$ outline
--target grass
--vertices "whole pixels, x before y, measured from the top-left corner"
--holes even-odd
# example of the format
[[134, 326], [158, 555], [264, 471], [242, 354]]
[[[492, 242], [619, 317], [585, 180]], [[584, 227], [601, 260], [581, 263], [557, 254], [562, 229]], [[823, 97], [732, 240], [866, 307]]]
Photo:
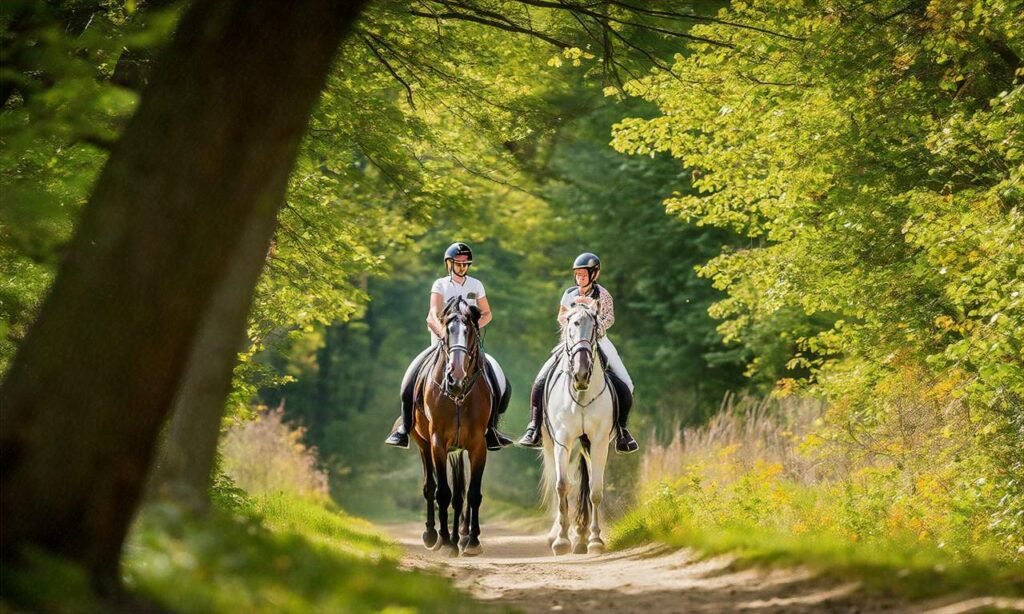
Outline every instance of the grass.
[[709, 555], [727, 554], [736, 558], [737, 565], [800, 565], [816, 570], [824, 576], [844, 580], [858, 580], [871, 590], [917, 599], [959, 592], [991, 596], [1024, 596], [1024, 565], [1012, 562], [958, 556], [905, 535], [862, 541], [825, 529], [795, 533], [760, 524], [747, 523], [725, 516], [714, 522], [695, 520], [678, 499], [679, 495], [663, 496], [647, 501], [630, 512], [612, 528], [610, 546], [619, 549], [654, 541], [681, 547], [691, 547]]
[[[473, 603], [445, 578], [399, 568], [400, 549], [363, 520], [350, 516], [329, 503], [301, 499], [292, 495], [274, 494], [252, 498], [233, 511], [220, 507], [199, 522], [169, 504], [152, 504], [141, 513], [128, 541], [122, 563], [122, 577], [134, 600], [157, 608], [185, 612], [368, 612], [467, 611]], [[84, 572], [60, 559], [32, 554], [27, 565], [3, 569], [4, 587], [0, 611], [98, 611], [105, 608], [89, 589]]]
[[904, 455], [908, 463], [898, 464], [865, 456], [856, 457], [834, 443], [821, 443], [822, 405], [804, 400], [745, 400], [735, 405], [729, 398], [722, 411], [705, 426], [678, 432], [671, 442], [646, 448], [640, 473], [640, 501], [612, 527], [610, 545], [617, 549], [652, 541], [694, 548], [710, 555], [731, 554], [740, 565], [803, 565], [840, 580], [859, 580], [868, 588], [913, 599], [958, 592], [990, 596], [1024, 596], [1024, 552], [1007, 546], [993, 530], [986, 503], [992, 500], [991, 481], [975, 480], [966, 471], [969, 465], [943, 455], [940, 442], [920, 436], [932, 454]]
[[149, 509], [130, 542], [125, 563], [126, 581], [133, 589], [174, 610], [212, 612], [405, 611], [466, 610], [470, 601], [440, 577], [398, 569], [399, 548], [377, 533], [369, 524], [328, 505], [279, 494], [253, 498], [249, 514], [232, 516], [220, 513], [201, 525], [177, 517], [172, 509]]

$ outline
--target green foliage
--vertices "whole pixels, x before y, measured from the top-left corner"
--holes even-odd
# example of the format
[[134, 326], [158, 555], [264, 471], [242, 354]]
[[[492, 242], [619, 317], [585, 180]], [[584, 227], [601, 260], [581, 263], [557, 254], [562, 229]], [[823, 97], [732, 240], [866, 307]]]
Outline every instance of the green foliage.
[[398, 549], [374, 532], [369, 525], [338, 510], [283, 494], [252, 499], [252, 515], [240, 516], [217, 511], [200, 523], [183, 516], [173, 507], [155, 507], [145, 510], [131, 537], [125, 562], [125, 579], [130, 588], [164, 606], [187, 611], [227, 612], [244, 611], [377, 611], [388, 608], [431, 611], [452, 608], [459, 612], [468, 602], [445, 581], [424, 574], [398, 570], [397, 563]]
[[[281, 494], [245, 499], [243, 505], [226, 508], [218, 507], [201, 521], [170, 504], [153, 505], [143, 510], [128, 541], [122, 572], [130, 594], [126, 598], [133, 608], [160, 608], [178, 611], [228, 612], [291, 612], [324, 611], [375, 612], [383, 610], [412, 611], [467, 611], [471, 602], [445, 579], [399, 569], [400, 548], [376, 532], [366, 521], [355, 518], [332, 506]], [[3, 571], [3, 606], [50, 611], [73, 611], [110, 609], [94, 596], [84, 571], [55, 557], [33, 554], [25, 565]]]
[[667, 199], [667, 209], [698, 224], [730, 228], [750, 236], [750, 244], [712, 259], [700, 270], [729, 295], [710, 308], [726, 340], [752, 345], [769, 330], [787, 335], [793, 351], [789, 366], [806, 370], [807, 377], [783, 379], [783, 392], [808, 384], [838, 404], [828, 418], [835, 437], [883, 439], [876, 427], [896, 419], [894, 405], [876, 391], [899, 385], [908, 369], [936, 387], [930, 395], [970, 414], [967, 430], [976, 436], [959, 455], [972, 480], [995, 481], [992, 530], [1003, 537], [1009, 553], [1024, 547], [1024, 511], [1020, 479], [1024, 435], [1018, 419], [1024, 405], [1024, 284], [1024, 245], [1020, 240], [1024, 207], [1020, 145], [1024, 142], [1021, 6], [1020, 2], [962, 3], [937, 0], [926, 3], [873, 3], [852, 8], [769, 2], [735, 3], [720, 17], [762, 29], [740, 35], [721, 24], [699, 25], [693, 32], [730, 43], [729, 47], [695, 44], [687, 56], [678, 55], [671, 75], [663, 70], [626, 85], [628, 91], [658, 105], [660, 114], [650, 119], [627, 118], [616, 127], [614, 145], [621, 151], [639, 154], [669, 153], [691, 172], [697, 192]]
[[52, 280], [60, 252], [71, 236], [74, 220], [121, 129], [134, 110], [137, 97], [134, 91], [112, 81], [122, 68], [117, 61], [126, 48], [144, 52], [165, 41], [177, 18], [174, 8], [148, 12], [145, 19], [136, 14], [132, 3], [44, 3], [16, 1], [5, 3], [0, 15], [3, 68], [0, 72], [0, 187], [4, 204], [0, 211], [0, 373], [6, 370], [17, 344], [24, 336], [37, 305]]
[[[656, 446], [646, 451], [643, 500], [612, 528], [612, 546], [621, 548], [653, 540], [694, 547], [710, 554], [733, 553], [744, 563], [806, 564], [836, 578], [862, 578], [869, 586], [917, 597], [963, 590], [980, 594], [1024, 595], [1024, 567], [988, 528], [989, 517], [981, 503], [992, 490], [984, 483], [973, 483], [948, 470], [943, 462], [917, 462], [911, 466], [858, 457], [854, 451], [834, 449], [816, 434], [821, 409], [787, 400], [770, 406], [741, 404], [716, 417], [708, 426], [690, 430], [668, 446]], [[933, 439], [919, 438], [917, 443], [939, 459], [958, 444], [938, 436]]]

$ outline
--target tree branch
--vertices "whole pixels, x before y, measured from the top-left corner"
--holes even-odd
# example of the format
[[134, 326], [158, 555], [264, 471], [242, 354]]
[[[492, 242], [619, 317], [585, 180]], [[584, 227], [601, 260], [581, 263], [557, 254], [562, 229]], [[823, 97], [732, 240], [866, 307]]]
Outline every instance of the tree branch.
[[370, 42], [361, 30], [359, 34], [365, 45], [384, 66], [393, 77], [405, 88], [408, 102], [413, 109], [417, 109], [413, 97], [413, 93], [408, 82], [399, 75], [391, 65]]

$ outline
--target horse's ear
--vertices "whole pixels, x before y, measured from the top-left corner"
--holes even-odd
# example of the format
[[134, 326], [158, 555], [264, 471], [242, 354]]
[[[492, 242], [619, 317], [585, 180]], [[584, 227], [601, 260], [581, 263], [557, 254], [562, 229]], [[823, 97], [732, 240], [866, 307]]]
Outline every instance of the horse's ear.
[[479, 320], [482, 314], [481, 310], [477, 306], [469, 305], [469, 310], [470, 316], [474, 323], [478, 323]]
[[595, 299], [593, 303], [594, 310], [596, 313], [600, 313], [601, 304], [601, 300], [599, 299]]

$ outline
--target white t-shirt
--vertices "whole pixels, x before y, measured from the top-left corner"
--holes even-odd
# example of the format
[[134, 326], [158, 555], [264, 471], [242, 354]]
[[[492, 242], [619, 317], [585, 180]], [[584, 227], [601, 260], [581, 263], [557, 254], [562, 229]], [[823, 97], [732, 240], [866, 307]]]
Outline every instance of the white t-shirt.
[[451, 277], [440, 277], [432, 284], [431, 293], [436, 293], [442, 295], [442, 305], [455, 296], [461, 296], [471, 305], [479, 307], [477, 300], [486, 297], [484, 287], [478, 279], [470, 276], [466, 276], [462, 284], [455, 283]]
[[[477, 300], [486, 296], [484, 288], [481, 282], [477, 279], [470, 276], [466, 276], [462, 284], [455, 283], [451, 277], [445, 277], [439, 278], [432, 284], [431, 293], [441, 294], [442, 300], [442, 308], [452, 297], [461, 296], [471, 305], [479, 307]], [[439, 338], [431, 332], [431, 338], [435, 341]]]

